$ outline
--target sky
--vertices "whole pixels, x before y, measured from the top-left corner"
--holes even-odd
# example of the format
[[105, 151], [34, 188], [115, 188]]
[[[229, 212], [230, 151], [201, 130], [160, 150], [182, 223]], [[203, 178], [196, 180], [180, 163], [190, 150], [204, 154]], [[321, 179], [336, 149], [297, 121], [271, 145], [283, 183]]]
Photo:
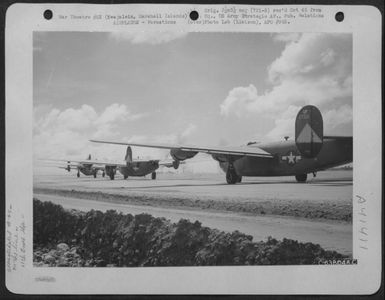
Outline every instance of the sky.
[[[250, 141], [265, 141], [280, 140], [286, 135], [293, 137], [295, 116], [302, 106], [308, 104], [316, 105], [323, 113], [325, 134], [352, 135], [352, 34], [312, 33], [190, 33], [176, 32], [147, 32], [125, 33], [93, 32], [35, 32], [33, 38], [33, 127], [34, 159], [83, 159], [90, 153], [100, 160], [122, 160], [125, 152], [124, 146], [92, 144], [89, 139], [124, 141], [178, 143], [197, 145], [243, 145]], [[169, 151], [134, 147], [134, 157], [160, 159], [165, 157]], [[217, 170], [216, 163], [207, 157], [199, 155], [202, 160], [210, 161], [210, 167]]]

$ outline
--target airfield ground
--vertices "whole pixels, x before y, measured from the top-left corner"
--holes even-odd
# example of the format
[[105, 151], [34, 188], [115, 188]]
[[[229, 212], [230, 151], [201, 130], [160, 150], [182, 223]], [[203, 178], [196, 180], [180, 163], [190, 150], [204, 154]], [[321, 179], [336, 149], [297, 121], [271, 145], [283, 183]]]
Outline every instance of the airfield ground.
[[213, 175], [179, 174], [158, 174], [157, 179], [143, 178], [130, 178], [126, 180], [119, 176], [113, 181], [100, 176], [96, 178], [83, 176], [78, 179], [75, 173], [59, 175], [40, 175], [34, 177], [34, 197], [43, 201], [51, 201], [64, 207], [87, 211], [93, 209], [105, 211], [109, 209], [135, 214], [145, 212], [157, 217], [165, 217], [175, 222], [182, 218], [192, 221], [199, 220], [205, 226], [231, 232], [237, 230], [253, 236], [254, 240], [261, 240], [271, 236], [278, 239], [287, 238], [319, 244], [326, 249], [335, 250], [341, 253], [352, 255], [352, 171], [341, 170], [319, 172], [316, 178], [309, 177], [308, 183], [302, 184], [296, 183], [294, 177], [244, 178], [242, 184], [232, 185], [225, 183], [224, 174]]

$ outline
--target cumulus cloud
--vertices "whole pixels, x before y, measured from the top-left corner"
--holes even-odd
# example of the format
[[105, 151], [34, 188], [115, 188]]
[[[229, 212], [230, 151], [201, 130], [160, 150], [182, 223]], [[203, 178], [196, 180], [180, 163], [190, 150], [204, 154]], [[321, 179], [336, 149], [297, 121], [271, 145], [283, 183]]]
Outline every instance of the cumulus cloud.
[[275, 127], [270, 131], [268, 132], [266, 136], [267, 140], [273, 140], [280, 139], [285, 136], [293, 136], [292, 133], [294, 125], [294, 122], [296, 115], [300, 109], [300, 107], [298, 106], [290, 105], [287, 109], [287, 110], [281, 113], [280, 117], [275, 119], [274, 124], [275, 122]]
[[107, 137], [115, 136], [116, 134], [115, 128], [116, 128], [118, 124], [127, 121], [135, 121], [141, 119], [147, 115], [143, 113], [136, 114], [132, 114], [124, 104], [116, 104], [116, 103], [109, 106], [95, 119], [94, 124], [98, 130], [94, 133], [93, 138], [97, 139], [101, 139]]
[[178, 39], [185, 37], [189, 33], [182, 31], [150, 31], [136, 31], [130, 32], [126, 31], [122, 32], [111, 32], [110, 35], [113, 39], [120, 41], [129, 41], [134, 44], [139, 44], [143, 43], [155, 45], [169, 42]]
[[91, 105], [83, 105], [79, 108], [71, 108], [63, 110], [53, 109], [39, 117], [37, 111], [39, 110], [35, 110], [33, 139], [34, 143], [34, 154], [35, 158], [63, 158], [76, 155], [84, 155], [93, 149], [88, 141], [90, 138], [101, 139], [110, 139], [118, 136], [117, 128], [127, 122], [131, 122], [139, 119], [145, 116], [145, 114], [134, 114], [130, 112], [126, 105], [114, 103], [98, 113]]
[[352, 122], [353, 120], [352, 108], [348, 105], [344, 105], [335, 109], [332, 109], [328, 111], [323, 115], [323, 119], [326, 124], [330, 124], [331, 129], [333, 129], [341, 125]]
[[220, 106], [220, 110], [222, 115], [228, 115], [233, 114], [239, 117], [241, 117], [250, 110], [250, 108], [254, 105], [255, 101], [259, 96], [256, 87], [251, 84], [247, 87], [237, 87], [231, 90], [228, 95], [224, 102]]
[[128, 141], [133, 142], [140, 142], [144, 143], [146, 142], [150, 143], [154, 143], [175, 144], [188, 143], [192, 134], [194, 134], [197, 130], [197, 125], [191, 123], [186, 126], [187, 127], [181, 128], [178, 132], [166, 134], [159, 134], [155, 136], [134, 135], [129, 138]]
[[195, 124], [190, 123], [183, 132], [179, 135], [178, 136], [177, 140], [179, 143], [183, 143], [187, 141], [189, 137], [192, 134], [196, 131], [197, 127]]
[[[352, 50], [351, 43], [351, 35], [347, 34], [313, 33], [305, 33], [296, 42], [290, 41], [286, 43], [286, 47], [281, 54], [269, 67], [269, 77], [270, 81], [279, 83], [288, 78], [297, 77], [320, 77], [325, 76], [332, 77], [336, 80], [340, 80], [351, 74], [351, 54]], [[324, 58], [329, 56], [328, 60]], [[325, 64], [326, 60], [329, 64]]]
[[281, 137], [285, 134], [289, 134], [288, 129], [293, 133], [295, 116], [302, 105], [311, 104], [318, 106], [325, 116], [325, 120], [332, 124], [326, 124], [326, 128], [335, 128], [337, 123], [346, 123], [351, 122], [352, 84], [352, 38], [350, 34], [339, 34], [308, 33], [304, 34], [281, 34], [272, 36], [275, 41], [285, 43], [285, 47], [280, 55], [269, 66], [267, 70], [268, 83], [272, 86], [267, 91], [259, 92], [254, 84], [247, 86], [236, 87], [229, 91], [228, 95], [220, 106], [221, 115], [239, 117], [261, 115], [273, 118], [276, 126], [266, 135], [272, 138]]

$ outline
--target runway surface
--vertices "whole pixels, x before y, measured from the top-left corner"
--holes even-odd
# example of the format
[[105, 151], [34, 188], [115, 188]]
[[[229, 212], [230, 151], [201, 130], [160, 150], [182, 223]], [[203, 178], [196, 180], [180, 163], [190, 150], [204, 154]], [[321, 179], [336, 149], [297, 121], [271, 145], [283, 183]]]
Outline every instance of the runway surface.
[[164, 217], [176, 222], [182, 217], [192, 221], [199, 220], [205, 226], [226, 231], [236, 230], [253, 236], [255, 241], [263, 240], [270, 236], [277, 239], [287, 238], [319, 244], [326, 249], [352, 255], [352, 226], [351, 222], [352, 204], [352, 171], [327, 171], [318, 173], [316, 178], [312, 178], [305, 184], [296, 183], [293, 177], [244, 178], [242, 184], [228, 185], [225, 181], [224, 174], [203, 175], [189, 174], [158, 174], [157, 179], [143, 178], [130, 178], [126, 180], [119, 176], [113, 181], [106, 178], [81, 177], [76, 179], [76, 172], [52, 176], [34, 176], [34, 194], [39, 200], [55, 202], [69, 208], [84, 210], [97, 209], [102, 210], [113, 209], [132, 214], [146, 212], [158, 217]]
[[224, 174], [212, 175], [194, 175], [188, 176], [181, 174], [158, 174], [156, 180], [140, 177], [130, 177], [126, 181], [120, 176], [113, 180], [99, 176], [96, 180], [91, 176], [82, 176], [76, 179], [76, 172], [60, 175], [34, 177], [34, 188], [47, 188], [86, 191], [110, 193], [125, 195], [128, 191], [131, 195], [136, 194], [157, 195], [195, 199], [237, 199], [237, 201], [247, 201], [255, 199], [272, 200], [301, 200], [322, 201], [351, 201], [352, 195], [352, 171], [326, 171], [320, 173], [313, 179], [311, 174], [307, 183], [303, 184], [297, 183], [293, 176], [287, 177], [245, 177], [241, 184], [227, 185]]

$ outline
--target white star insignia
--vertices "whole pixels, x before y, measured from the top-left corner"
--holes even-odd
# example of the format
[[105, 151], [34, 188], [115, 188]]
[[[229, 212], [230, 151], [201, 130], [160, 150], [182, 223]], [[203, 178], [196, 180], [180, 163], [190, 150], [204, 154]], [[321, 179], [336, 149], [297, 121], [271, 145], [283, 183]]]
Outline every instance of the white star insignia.
[[296, 156], [295, 157], [291, 151], [289, 156], [287, 156], [288, 162], [290, 164], [294, 164], [296, 161], [295, 162]]
[[292, 151], [288, 154], [290, 155], [282, 156], [282, 158], [281, 156], [282, 160], [287, 161], [288, 164], [294, 164], [298, 162], [301, 158], [301, 156], [298, 156], [294, 155]]

